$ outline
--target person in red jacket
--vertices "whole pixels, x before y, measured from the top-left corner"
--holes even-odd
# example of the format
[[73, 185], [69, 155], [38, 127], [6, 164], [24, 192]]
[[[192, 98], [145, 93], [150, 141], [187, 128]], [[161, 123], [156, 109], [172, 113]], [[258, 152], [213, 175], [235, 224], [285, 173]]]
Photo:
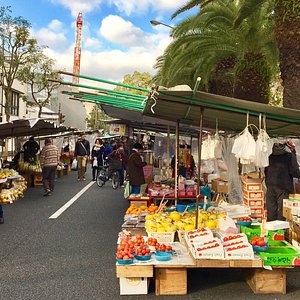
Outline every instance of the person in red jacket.
[[128, 160], [128, 161], [129, 183], [131, 187], [131, 194], [138, 194], [140, 193], [141, 185], [145, 183], [143, 168], [146, 164], [147, 163], [142, 161], [141, 154], [143, 150], [143, 146], [139, 143], [135, 143], [133, 146], [132, 152]]

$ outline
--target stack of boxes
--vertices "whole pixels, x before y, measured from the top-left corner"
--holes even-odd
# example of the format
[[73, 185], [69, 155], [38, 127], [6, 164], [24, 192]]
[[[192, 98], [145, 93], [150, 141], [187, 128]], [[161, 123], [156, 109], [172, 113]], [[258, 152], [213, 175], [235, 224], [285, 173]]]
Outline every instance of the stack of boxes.
[[288, 220], [286, 221], [290, 221], [290, 241], [294, 240], [300, 243], [300, 194], [291, 194], [289, 198], [290, 199], [284, 199], [283, 202], [283, 216]]
[[250, 175], [245, 175], [243, 178], [243, 186], [244, 200], [244, 204], [250, 207], [251, 211], [251, 218], [260, 222], [261, 222], [264, 217], [265, 217], [264, 204], [264, 194], [262, 184], [262, 179], [260, 178], [255, 178], [248, 176]]

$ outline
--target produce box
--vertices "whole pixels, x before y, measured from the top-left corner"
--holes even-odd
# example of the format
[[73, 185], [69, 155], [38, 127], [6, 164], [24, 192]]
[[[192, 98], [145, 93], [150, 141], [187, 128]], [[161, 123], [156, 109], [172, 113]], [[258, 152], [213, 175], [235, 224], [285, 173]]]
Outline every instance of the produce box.
[[[249, 242], [253, 236], [260, 236], [261, 229], [260, 225], [253, 225], [249, 226], [240, 226], [242, 234], [243, 233], [246, 234]], [[269, 240], [274, 240], [279, 241], [284, 240], [284, 230], [269, 230], [267, 236]]]
[[124, 277], [119, 279], [120, 281], [120, 295], [135, 295], [148, 294], [148, 289], [150, 281], [149, 278], [145, 277], [140, 277], [130, 278]]
[[159, 243], [170, 243], [174, 242], [175, 236], [175, 232], [147, 232], [148, 236], [148, 238], [156, 238]]
[[252, 199], [244, 198], [244, 204], [248, 206], [260, 207], [264, 207], [264, 200]]
[[223, 193], [228, 193], [228, 182], [226, 181], [224, 181], [220, 179], [213, 179], [212, 182], [212, 189], [214, 192]]
[[259, 200], [263, 199], [264, 195], [265, 194], [261, 191], [246, 191], [248, 190], [244, 191], [244, 198], [249, 199], [257, 199]]
[[271, 244], [269, 248], [266, 252], [262, 252], [259, 254], [264, 263], [265, 266], [300, 266], [300, 254], [296, 249], [291, 246], [271, 246]]
[[262, 183], [263, 179], [261, 178], [254, 178], [249, 175], [245, 175], [243, 178], [243, 185], [244, 191], [254, 191], [259, 192], [257, 191], [262, 191]]
[[254, 207], [252, 206], [250, 207], [251, 211], [251, 215], [256, 216], [260, 216], [264, 214], [264, 210], [263, 207]]
[[254, 254], [252, 246], [248, 243], [244, 243], [244, 244], [231, 247], [228, 247], [224, 248], [225, 254], [225, 258], [228, 259], [254, 259]]
[[195, 259], [223, 259], [224, 257], [224, 250], [222, 244], [220, 240], [216, 238], [213, 239], [204, 243], [198, 242], [194, 243], [192, 246], [192, 253]]

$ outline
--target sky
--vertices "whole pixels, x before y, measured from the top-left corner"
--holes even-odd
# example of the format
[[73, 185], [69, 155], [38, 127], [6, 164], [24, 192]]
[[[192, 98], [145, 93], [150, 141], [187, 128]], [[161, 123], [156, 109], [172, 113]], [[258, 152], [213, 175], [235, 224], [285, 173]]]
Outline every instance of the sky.
[[48, 46], [44, 53], [56, 61], [56, 68], [72, 72], [73, 68], [74, 46], [75, 42], [76, 18], [80, 11], [83, 15], [81, 70], [81, 74], [114, 81], [121, 81], [125, 74], [130, 74], [135, 71], [148, 72], [154, 75], [156, 71], [153, 67], [158, 56], [162, 55], [164, 50], [171, 41], [170, 35], [170, 29], [164, 26], [152, 26], [149, 20], [156, 20], [172, 26], [176, 25], [185, 15], [180, 16], [173, 20], [169, 18], [175, 10], [185, 4], [188, 0], [9, 0], [0, 0], [0, 6], [11, 6], [13, 16], [21, 16], [31, 23], [32, 36], [37, 39], [39, 44]]

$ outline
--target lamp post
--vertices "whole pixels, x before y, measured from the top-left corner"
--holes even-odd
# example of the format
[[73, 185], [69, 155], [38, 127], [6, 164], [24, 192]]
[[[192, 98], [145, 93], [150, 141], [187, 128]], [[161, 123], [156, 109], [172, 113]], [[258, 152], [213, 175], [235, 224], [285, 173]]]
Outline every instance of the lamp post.
[[175, 28], [167, 24], [160, 22], [156, 20], [151, 20], [150, 22], [152, 26], [156, 26], [161, 25], [167, 27], [171, 29], [173, 29]]

